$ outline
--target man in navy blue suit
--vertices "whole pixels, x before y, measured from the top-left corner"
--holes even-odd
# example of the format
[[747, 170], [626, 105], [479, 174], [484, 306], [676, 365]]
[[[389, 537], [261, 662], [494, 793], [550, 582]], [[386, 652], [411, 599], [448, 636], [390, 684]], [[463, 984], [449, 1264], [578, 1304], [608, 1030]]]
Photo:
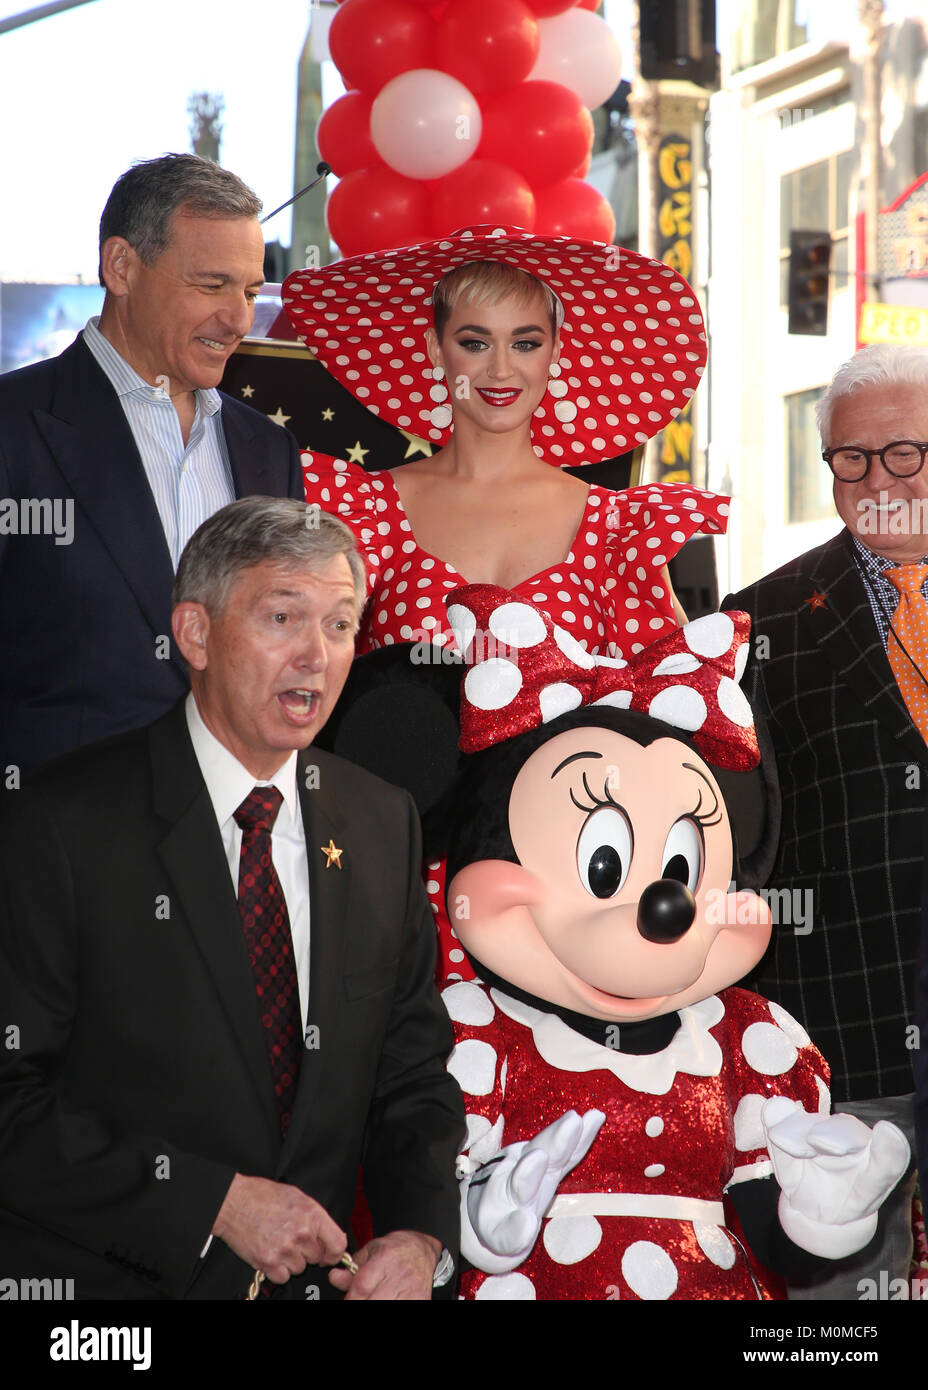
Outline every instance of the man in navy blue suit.
[[257, 216], [262, 203], [236, 175], [194, 155], [169, 155], [133, 166], [115, 183], [100, 224], [100, 279], [106, 290], [103, 311], [60, 356], [0, 377], [0, 708], [0, 786], [15, 790], [23, 773], [79, 745], [148, 722], [170, 708], [187, 689], [187, 679], [170, 635], [171, 587], [180, 551], [198, 525], [222, 506], [246, 494], [303, 498], [298, 448], [286, 430], [217, 390], [228, 358], [252, 326], [255, 300], [263, 282], [264, 243]]

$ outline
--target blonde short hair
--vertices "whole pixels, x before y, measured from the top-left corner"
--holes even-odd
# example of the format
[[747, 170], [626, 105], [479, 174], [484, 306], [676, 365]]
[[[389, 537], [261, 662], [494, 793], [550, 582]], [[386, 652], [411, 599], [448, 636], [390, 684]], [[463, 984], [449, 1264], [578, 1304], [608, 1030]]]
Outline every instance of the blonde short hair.
[[493, 261], [479, 261], [462, 265], [447, 273], [436, 285], [432, 294], [433, 321], [436, 333], [440, 337], [458, 301], [468, 295], [478, 302], [495, 304], [508, 297], [514, 296], [527, 303], [542, 295], [553, 337], [563, 321], [563, 307], [555, 294], [543, 281], [505, 262]]

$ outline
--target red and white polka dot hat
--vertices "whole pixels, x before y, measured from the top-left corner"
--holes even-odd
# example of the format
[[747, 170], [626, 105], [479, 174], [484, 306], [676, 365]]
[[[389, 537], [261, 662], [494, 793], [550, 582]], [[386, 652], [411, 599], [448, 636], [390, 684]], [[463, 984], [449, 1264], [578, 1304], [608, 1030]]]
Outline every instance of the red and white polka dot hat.
[[291, 322], [328, 371], [371, 411], [392, 424], [442, 445], [449, 439], [451, 419], [447, 388], [434, 380], [423, 337], [430, 324], [433, 286], [448, 272], [470, 261], [503, 261], [544, 281], [563, 307], [559, 371], [534, 415], [532, 438], [537, 453], [556, 466], [598, 462], [642, 444], [678, 415], [694, 392], [707, 360], [702, 310], [689, 284], [668, 265], [615, 246], [567, 237], [534, 236], [517, 228], [488, 224], [469, 228], [451, 236], [388, 252], [376, 252], [292, 273], [283, 284], [282, 301]]
[[640, 711], [688, 733], [703, 756], [717, 766], [741, 771], [759, 765], [760, 754], [751, 706], [739, 687], [749, 652], [750, 618], [740, 611], [707, 615], [663, 636], [628, 660], [593, 656], [538, 605], [514, 598], [512, 593], [492, 585], [472, 584], [453, 590], [447, 597], [448, 616], [468, 669], [462, 685], [460, 750], [469, 754], [545, 724], [582, 705], [603, 705]]

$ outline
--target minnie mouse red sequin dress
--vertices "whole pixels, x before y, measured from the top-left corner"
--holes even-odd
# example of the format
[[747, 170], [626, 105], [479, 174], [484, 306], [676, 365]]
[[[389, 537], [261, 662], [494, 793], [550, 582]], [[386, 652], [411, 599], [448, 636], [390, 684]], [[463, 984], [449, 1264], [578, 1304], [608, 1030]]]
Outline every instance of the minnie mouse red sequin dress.
[[456, 1046], [447, 1065], [462, 1087], [468, 1112], [467, 1156], [460, 1159], [465, 1173], [492, 1158], [502, 1146], [530, 1139], [570, 1107], [582, 1113], [593, 1105], [606, 1113], [606, 1121], [585, 1158], [561, 1181], [536, 1246], [517, 1272], [494, 1276], [467, 1269], [461, 1279], [464, 1299], [770, 1300], [785, 1297], [783, 1283], [744, 1249], [726, 1193], [738, 1183], [767, 1177], [773, 1170], [760, 1117], [763, 1102], [778, 1095], [799, 1101], [808, 1112], [829, 1114], [828, 1066], [803, 1029], [783, 1008], [741, 988], [728, 988], [680, 1011], [680, 1027], [669, 1043], [654, 1053], [631, 1054], [587, 1040], [558, 1017], [475, 982], [450, 985], [442, 994], [455, 1025]]
[[[695, 532], [723, 533], [727, 527], [728, 499], [687, 485], [643, 485], [616, 492], [591, 486], [583, 516], [566, 560], [526, 579], [511, 591], [543, 606], [553, 619], [592, 654], [627, 658], [677, 626], [669, 592], [659, 572]], [[356, 643], [358, 654], [401, 642], [427, 642], [439, 647], [455, 645], [445, 609], [445, 596], [466, 581], [452, 566], [422, 550], [415, 539], [389, 470], [374, 474], [328, 455], [303, 453], [306, 501], [334, 514], [351, 527], [367, 564], [370, 594]], [[444, 906], [444, 864], [429, 864], [425, 881], [438, 927], [440, 946], [438, 980], [474, 978], [455, 935]]]

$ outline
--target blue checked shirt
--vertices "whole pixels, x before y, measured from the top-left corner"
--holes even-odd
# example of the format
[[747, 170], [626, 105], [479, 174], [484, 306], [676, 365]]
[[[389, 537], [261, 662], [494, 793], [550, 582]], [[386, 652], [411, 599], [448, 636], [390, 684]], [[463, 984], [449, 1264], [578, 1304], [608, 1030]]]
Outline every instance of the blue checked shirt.
[[[900, 602], [900, 593], [890, 580], [886, 578], [886, 570], [897, 567], [898, 562], [876, 554], [865, 546], [855, 534], [851, 532], [858, 564], [884, 648], [888, 648], [890, 622]], [[921, 592], [928, 602], [928, 575], [926, 575]], [[928, 556], [920, 562], [928, 565]]]
[[215, 388], [195, 390], [195, 416], [186, 447], [183, 441], [180, 422], [169, 395], [160, 387], [145, 382], [98, 330], [99, 318], [91, 318], [83, 332], [84, 341], [116, 391], [140, 455], [158, 511], [175, 570], [184, 545], [200, 524], [236, 497], [221, 420], [221, 398]]

